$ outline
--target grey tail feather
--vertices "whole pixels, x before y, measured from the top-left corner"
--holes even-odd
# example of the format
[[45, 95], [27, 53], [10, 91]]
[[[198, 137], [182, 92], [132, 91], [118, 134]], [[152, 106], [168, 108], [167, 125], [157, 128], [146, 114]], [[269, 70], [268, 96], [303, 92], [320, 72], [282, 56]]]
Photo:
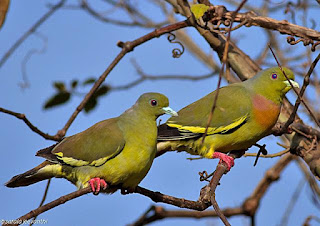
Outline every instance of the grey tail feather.
[[53, 176], [46, 174], [47, 175], [41, 174], [37, 174], [38, 171], [42, 168], [48, 165], [53, 164], [48, 161], [44, 161], [44, 162], [32, 169], [24, 173], [17, 175], [13, 177], [7, 182], [6, 181], [5, 186], [12, 188], [17, 187], [23, 186], [27, 186], [34, 183], [53, 177]]

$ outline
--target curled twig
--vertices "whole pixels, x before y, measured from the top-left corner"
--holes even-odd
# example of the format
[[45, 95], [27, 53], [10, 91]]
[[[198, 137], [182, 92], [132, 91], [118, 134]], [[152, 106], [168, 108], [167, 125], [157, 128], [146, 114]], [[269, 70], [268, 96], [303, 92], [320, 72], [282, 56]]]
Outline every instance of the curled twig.
[[172, 51], [172, 57], [174, 58], [178, 58], [184, 53], [185, 49], [183, 45], [180, 41], [175, 41], [176, 37], [174, 33], [169, 32], [167, 38], [170, 43], [175, 43], [180, 45], [181, 47], [181, 49], [177, 48], [174, 48]]
[[210, 178], [213, 174], [214, 173], [209, 174], [205, 171], [201, 172], [199, 172], [200, 180], [201, 181], [208, 181], [209, 182], [208, 178]]
[[295, 45], [300, 42], [303, 42], [304, 46], [311, 45], [311, 51], [315, 51], [317, 46], [320, 44], [320, 41], [315, 42], [311, 39], [304, 38], [300, 38], [296, 40], [295, 37], [291, 36], [288, 36], [287, 38], [287, 42], [291, 45]]

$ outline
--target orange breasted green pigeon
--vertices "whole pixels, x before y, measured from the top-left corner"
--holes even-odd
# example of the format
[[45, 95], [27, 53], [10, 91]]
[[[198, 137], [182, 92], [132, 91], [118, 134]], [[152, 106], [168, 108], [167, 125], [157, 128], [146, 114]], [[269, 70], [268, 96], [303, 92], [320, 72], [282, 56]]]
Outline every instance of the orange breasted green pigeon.
[[[229, 170], [234, 164], [233, 159], [225, 154], [231, 151], [244, 150], [249, 148], [259, 140], [270, 133], [278, 118], [282, 102], [285, 95], [292, 87], [278, 66], [258, 72], [256, 76], [243, 82], [233, 84], [220, 88], [214, 112], [203, 144], [202, 140], [217, 90], [193, 103], [185, 107], [178, 112], [178, 116], [173, 116], [164, 124], [158, 126], [158, 150], [171, 150], [186, 151], [192, 154], [202, 156], [206, 158], [219, 158], [227, 164]], [[287, 68], [282, 68], [294, 87], [299, 87], [295, 81], [293, 72]]]

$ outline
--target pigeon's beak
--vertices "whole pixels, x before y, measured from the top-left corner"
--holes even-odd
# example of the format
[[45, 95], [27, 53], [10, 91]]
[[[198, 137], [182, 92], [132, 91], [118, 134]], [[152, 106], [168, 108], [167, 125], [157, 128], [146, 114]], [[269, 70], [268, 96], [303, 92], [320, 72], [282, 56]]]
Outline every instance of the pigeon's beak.
[[165, 107], [161, 108], [163, 109], [165, 114], [168, 114], [174, 116], [178, 116], [178, 113], [174, 111], [174, 110], [169, 107]]
[[[298, 88], [299, 88], [299, 84], [293, 80], [290, 79], [290, 81], [293, 86], [293, 87]], [[291, 88], [291, 86], [288, 80], [287, 80], [283, 82], [287, 85], [286, 86]]]

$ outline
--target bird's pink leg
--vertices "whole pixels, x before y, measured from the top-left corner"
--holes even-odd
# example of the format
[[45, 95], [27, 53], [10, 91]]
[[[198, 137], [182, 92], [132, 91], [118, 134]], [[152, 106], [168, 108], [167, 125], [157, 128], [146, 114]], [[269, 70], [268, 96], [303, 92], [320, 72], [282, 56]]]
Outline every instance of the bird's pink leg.
[[227, 166], [228, 170], [228, 172], [231, 168], [232, 167], [234, 166], [234, 159], [231, 157], [223, 153], [219, 152], [214, 152], [212, 158], [219, 158], [220, 160], [219, 164], [221, 162], [225, 162]]
[[108, 186], [104, 179], [97, 178], [93, 178], [88, 181], [88, 182], [90, 185], [91, 189], [93, 193], [93, 194], [98, 195], [100, 191], [101, 185], [103, 190], [105, 190], [107, 187]]

